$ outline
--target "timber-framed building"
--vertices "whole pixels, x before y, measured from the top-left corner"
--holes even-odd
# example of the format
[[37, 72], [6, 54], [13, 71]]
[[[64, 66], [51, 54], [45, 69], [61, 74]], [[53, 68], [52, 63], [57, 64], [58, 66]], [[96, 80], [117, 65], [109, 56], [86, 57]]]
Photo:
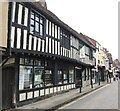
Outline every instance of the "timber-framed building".
[[51, 95], [70, 90], [77, 87], [77, 81], [80, 80], [83, 87], [92, 84], [92, 75], [91, 71], [95, 64], [95, 59], [93, 55], [96, 49], [91, 43], [84, 38], [84, 35], [78, 33], [66, 24], [60, 20], [57, 16], [45, 8], [38, 2], [7, 2], [2, 4], [5, 13], [3, 16], [6, 20], [2, 20], [7, 24], [3, 25], [6, 29], [4, 34], [1, 36], [4, 40], [1, 45], [2, 55], [2, 97], [5, 99], [2, 99], [2, 108], [5, 109], [12, 107], [16, 107], [36, 101], [44, 98]]

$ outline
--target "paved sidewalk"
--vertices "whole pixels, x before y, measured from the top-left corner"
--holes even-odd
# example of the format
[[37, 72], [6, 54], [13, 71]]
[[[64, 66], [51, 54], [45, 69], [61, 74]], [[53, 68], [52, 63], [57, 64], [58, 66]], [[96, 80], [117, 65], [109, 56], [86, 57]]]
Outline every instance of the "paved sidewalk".
[[36, 109], [41, 109], [45, 110], [43, 111], [56, 109], [63, 105], [68, 103], [82, 96], [95, 90], [101, 87], [102, 87], [108, 83], [104, 82], [102, 84], [102, 81], [100, 85], [96, 84], [95, 83], [93, 88], [90, 88], [90, 86], [85, 88], [82, 88], [82, 93], [80, 93], [80, 89], [79, 88], [77, 89], [69, 90], [68, 92], [56, 95], [40, 101], [27, 105], [25, 105], [21, 107], [15, 108], [19, 110], [20, 109], [27, 109], [31, 110]]

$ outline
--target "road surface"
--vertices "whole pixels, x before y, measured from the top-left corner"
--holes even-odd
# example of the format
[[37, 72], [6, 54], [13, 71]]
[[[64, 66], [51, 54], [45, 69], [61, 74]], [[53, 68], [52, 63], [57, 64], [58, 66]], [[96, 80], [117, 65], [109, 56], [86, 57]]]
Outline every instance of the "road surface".
[[112, 82], [112, 83], [105, 86], [97, 90], [82, 97], [70, 103], [65, 105], [58, 109], [118, 109], [118, 81], [114, 82]]

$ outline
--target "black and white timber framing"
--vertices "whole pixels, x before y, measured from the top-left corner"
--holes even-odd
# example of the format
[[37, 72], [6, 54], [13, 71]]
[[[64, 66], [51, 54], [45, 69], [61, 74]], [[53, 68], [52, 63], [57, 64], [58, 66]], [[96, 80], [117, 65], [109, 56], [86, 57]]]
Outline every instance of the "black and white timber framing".
[[[11, 99], [12, 106], [11, 104], [6, 105], [3, 105], [3, 109], [14, 106], [18, 106], [39, 100], [42, 98], [55, 93], [59, 93], [60, 91], [64, 91], [72, 89], [76, 87], [76, 82], [81, 79], [84, 87], [91, 84], [90, 76], [91, 74], [91, 69], [94, 67], [95, 63], [93, 55], [93, 51], [95, 51], [95, 47], [88, 41], [83, 37], [83, 35], [78, 33], [59, 19], [58, 17], [48, 10], [42, 7], [40, 3], [34, 2], [13, 2], [9, 10], [9, 14], [12, 10], [12, 25], [10, 26], [11, 34], [10, 38], [7, 40], [11, 40], [9, 45], [11, 46], [11, 51], [12, 57], [9, 61], [9, 65], [12, 60], [12, 68], [6, 67], [3, 69], [3, 73], [13, 73], [8, 75], [8, 79], [12, 79], [9, 76], [11, 75], [13, 78], [13, 89], [11, 92], [12, 101]], [[81, 48], [85, 52], [85, 56], [83, 59], [81, 56]], [[42, 82], [37, 80], [42, 77]], [[4, 97], [5, 95], [8, 93], [4, 93]], [[7, 102], [3, 101], [4, 104]]]

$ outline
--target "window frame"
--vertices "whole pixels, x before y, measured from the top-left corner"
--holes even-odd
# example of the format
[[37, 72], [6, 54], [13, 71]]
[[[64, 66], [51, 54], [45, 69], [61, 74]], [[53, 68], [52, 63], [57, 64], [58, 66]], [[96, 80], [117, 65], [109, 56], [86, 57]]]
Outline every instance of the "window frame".
[[[41, 38], [45, 37], [46, 33], [46, 18], [38, 12], [34, 10], [31, 10], [30, 13], [30, 34], [31, 34], [38, 37], [43, 37]], [[38, 31], [36, 31], [36, 25], [38, 22]], [[32, 33], [31, 31], [31, 26], [33, 29]], [[33, 24], [31, 24], [31, 22], [33, 19]], [[38, 20], [36, 20], [36, 17], [38, 17]], [[42, 31], [41, 29], [42, 26]], [[41, 21], [42, 19], [42, 23]], [[33, 14], [35, 15], [32, 15]], [[32, 16], [33, 16], [33, 17], [32, 18]]]
[[60, 42], [61, 46], [69, 50], [70, 50], [70, 46], [71, 48], [70, 43], [70, 34], [66, 31], [62, 29], [60, 29]]

